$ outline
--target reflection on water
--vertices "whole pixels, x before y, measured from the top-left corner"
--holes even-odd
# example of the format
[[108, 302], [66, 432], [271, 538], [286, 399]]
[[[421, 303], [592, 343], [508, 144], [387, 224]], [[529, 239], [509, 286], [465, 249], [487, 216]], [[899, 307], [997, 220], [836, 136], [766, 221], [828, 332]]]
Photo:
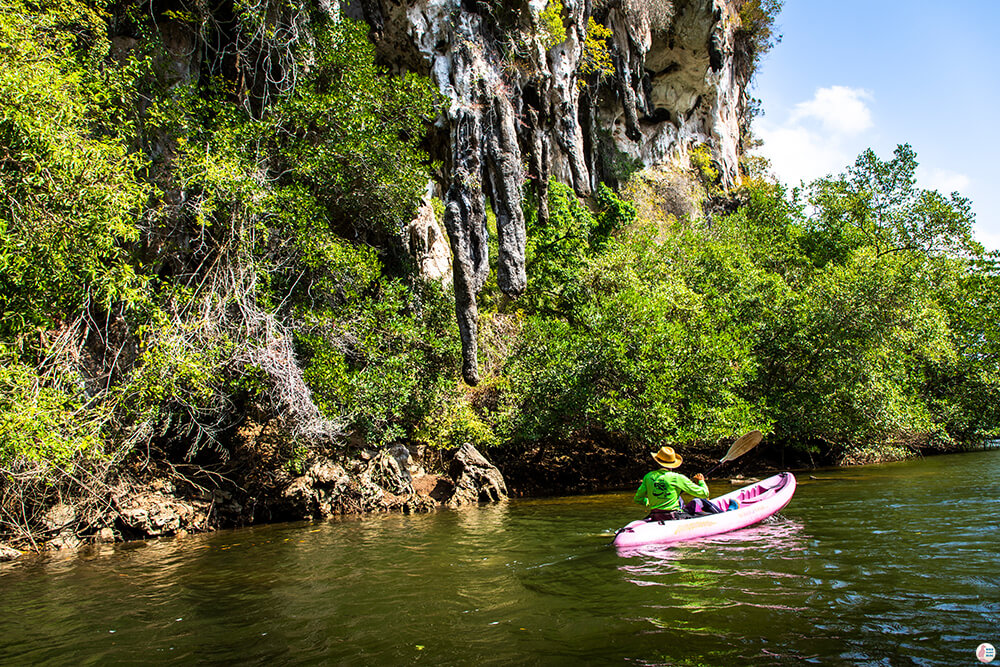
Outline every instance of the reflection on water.
[[767, 547], [783, 553], [794, 555], [798, 549], [804, 548], [804, 542], [797, 540], [803, 524], [779, 514], [770, 517], [766, 522], [737, 531], [708, 537], [677, 544], [647, 545], [629, 548], [617, 548], [619, 555], [626, 558], [647, 557], [662, 561], [683, 560], [688, 550], [708, 546], [725, 546], [728, 553], [737, 556], [744, 550], [754, 551]]
[[822, 664], [973, 664], [975, 646], [984, 641], [1000, 644], [995, 515], [1000, 506], [1000, 452], [988, 452], [905, 463], [802, 475], [796, 496], [777, 521], [702, 540], [617, 553], [610, 543], [615, 530], [638, 514], [629, 493], [514, 501], [486, 507], [413, 516], [388, 515], [315, 524], [286, 524], [173, 540], [98, 547], [67, 558], [31, 558], [0, 567], [0, 663], [165, 663], [506, 664], [624, 663], [641, 665]]

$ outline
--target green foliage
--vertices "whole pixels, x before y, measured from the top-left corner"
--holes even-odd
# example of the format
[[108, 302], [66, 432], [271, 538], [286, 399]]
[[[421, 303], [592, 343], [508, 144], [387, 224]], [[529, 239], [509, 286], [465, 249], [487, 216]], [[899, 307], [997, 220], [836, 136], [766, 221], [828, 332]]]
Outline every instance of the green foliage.
[[412, 438], [415, 443], [437, 448], [453, 448], [469, 443], [481, 450], [499, 445], [500, 441], [492, 429], [473, 408], [465, 395], [456, 392], [449, 396], [442, 396], [415, 429]]
[[988, 377], [993, 371], [989, 355], [964, 352], [969, 335], [978, 342], [987, 340], [989, 328], [984, 321], [969, 323], [964, 303], [984, 306], [989, 293], [978, 271], [960, 257], [980, 252], [971, 235], [972, 219], [968, 201], [954, 193], [950, 198], [914, 187], [915, 155], [909, 146], [899, 146], [892, 161], [883, 162], [867, 150], [842, 177], [818, 180], [809, 190], [812, 215], [806, 217], [798, 201], [786, 199], [782, 189], [756, 182], [740, 195], [744, 204], [728, 221], [749, 236], [747, 245], [761, 265], [781, 276], [791, 291], [770, 315], [756, 352], [761, 364], [761, 399], [766, 400], [781, 436], [808, 446], [821, 441], [852, 460], [863, 460], [862, 451], [897, 451], [901, 441], [918, 437], [975, 442], [997, 426], [997, 414], [987, 406], [995, 392], [994, 383], [966, 379]]
[[527, 219], [526, 266], [529, 279], [526, 293], [522, 300], [525, 310], [565, 315], [572, 312], [574, 304], [580, 299], [578, 277], [582, 268], [593, 253], [602, 249], [616, 230], [634, 221], [635, 209], [604, 185], [599, 185], [595, 202], [598, 208], [596, 217], [586, 205], [577, 198], [570, 187], [553, 180], [549, 183], [548, 196], [549, 217], [547, 221], [541, 220], [535, 211], [529, 209]]
[[590, 250], [590, 236], [596, 225], [593, 215], [585, 205], [578, 200], [570, 187], [553, 180], [549, 184], [549, 220], [540, 220], [535, 211], [530, 211], [527, 219], [526, 266], [528, 277], [528, 288], [523, 299], [526, 308], [532, 311], [564, 312], [574, 302], [576, 286], [574, 281]]
[[713, 163], [713, 159], [710, 147], [704, 144], [698, 144], [691, 149], [689, 153], [689, 157], [691, 165], [695, 169], [703, 183], [706, 187], [716, 184], [720, 176], [719, 170]]
[[312, 310], [307, 315], [308, 330], [299, 335], [300, 347], [305, 356], [304, 375], [312, 390], [315, 402], [330, 417], [341, 419], [372, 444], [381, 445], [408, 438], [453, 385], [460, 356], [457, 336], [451, 325], [453, 302], [438, 284], [419, 285], [414, 292], [397, 280], [383, 279], [372, 285], [371, 297], [350, 302], [340, 313]]
[[[963, 259], [976, 251], [967, 202], [956, 194], [947, 198], [915, 188], [912, 176], [916, 159], [902, 146], [887, 164], [866, 153], [844, 177], [819, 180], [809, 192], [811, 209], [779, 185], [752, 179], [733, 194], [736, 210], [703, 226], [694, 221], [665, 226], [637, 217], [631, 205], [602, 243], [591, 242], [598, 223], [567, 187], [551, 186], [549, 226], [529, 215], [529, 286], [524, 329], [509, 357], [491, 419], [500, 438], [525, 446], [533, 442], [572, 443], [602, 433], [616, 441], [651, 446], [664, 439], [677, 443], [709, 442], [757, 426], [797, 449], [856, 463], [880, 456], [900, 457], [925, 443], [977, 443], [997, 433], [998, 361], [996, 328], [997, 264]], [[712, 168], [706, 152], [695, 151], [691, 162], [702, 171]]]
[[306, 188], [316, 204], [320, 205], [336, 230], [371, 231], [383, 235], [395, 235], [411, 218], [427, 179], [425, 156], [418, 148], [426, 123], [436, 115], [441, 99], [429, 80], [411, 73], [390, 77], [375, 64], [374, 47], [367, 40], [368, 25], [347, 19], [315, 27], [316, 59], [307, 76], [275, 112], [282, 131], [274, 134], [280, 159], [281, 182]]
[[853, 253], [844, 264], [831, 264], [818, 271], [789, 304], [785, 331], [768, 358], [766, 380], [772, 383], [771, 402], [783, 432], [833, 442], [861, 442], [884, 439], [897, 432], [921, 432], [932, 428], [925, 408], [917, 398], [907, 375], [907, 359], [918, 349], [933, 349], [948, 344], [940, 328], [932, 326], [933, 306], [923, 296], [923, 285], [895, 258], [880, 261], [869, 248]]
[[961, 443], [982, 443], [1000, 437], [1000, 322], [1000, 274], [997, 269], [996, 253], [991, 257], [975, 262], [951, 263], [937, 275], [937, 299], [944, 312], [954, 354], [925, 358], [922, 373], [922, 392], [937, 423], [943, 432], [939, 434], [944, 440]]
[[157, 337], [149, 343], [143, 353], [139, 365], [140, 371], [131, 381], [130, 388], [138, 405], [151, 409], [158, 413], [169, 412], [172, 403], [190, 405], [196, 411], [207, 405], [216, 391], [215, 382], [219, 375], [217, 366], [232, 350], [207, 348], [189, 336], [193, 324], [173, 332], [165, 325], [157, 331]]
[[443, 200], [438, 197], [431, 197], [431, 204], [434, 214], [435, 220], [442, 229], [444, 224], [445, 206]]
[[[506, 402], [502, 425], [515, 440], [566, 441], [581, 433], [604, 432], [637, 444], [651, 445], [666, 437], [675, 442], [706, 441], [734, 432], [751, 422], [748, 407], [734, 392], [746, 381], [747, 356], [740, 330], [723, 326], [725, 314], [707, 307], [705, 297], [689, 289], [675, 276], [662, 272], [651, 280], [646, 270], [661, 259], [657, 247], [632, 248], [614, 243], [595, 269], [593, 299], [578, 317], [585, 322], [579, 327], [560, 320], [533, 318], [508, 370], [512, 391]], [[619, 267], [620, 273], [610, 273], [611, 267]]]
[[[308, 393], [324, 414], [373, 445], [412, 441], [434, 446], [524, 447], [601, 435], [639, 448], [667, 441], [698, 445], [758, 427], [798, 448], [859, 459], [921, 442], [974, 443], [996, 436], [1000, 422], [1000, 271], [973, 238], [970, 201], [915, 187], [916, 155], [903, 145], [885, 162], [868, 150], [840, 177], [821, 179], [801, 194], [754, 178], [733, 194], [734, 212], [701, 222], [689, 208], [627, 201], [604, 185], [585, 203], [566, 185], [550, 183], [547, 220], [527, 207], [527, 291], [519, 302], [500, 296], [492, 276], [479, 304], [490, 326], [480, 330], [490, 374], [474, 392], [458, 385], [459, 347], [452, 296], [439, 285], [419, 282], [400, 250], [400, 234], [429, 178], [421, 141], [442, 100], [427, 78], [387, 73], [377, 65], [365, 24], [316, 15], [292, 5], [238, 5], [232, 14], [204, 6], [168, 9], [161, 18], [132, 6], [108, 19], [83, 2], [0, 0], [0, 288], [0, 467], [41, 470], [105, 456], [112, 439], [158, 443], [165, 455], [194, 457], [210, 445], [226, 456], [228, 439], [249, 412], [266, 420], [288, 410], [273, 394], [280, 374], [259, 355], [293, 339]], [[747, 77], [776, 38], [772, 28], [781, 0], [748, 0], [740, 4], [736, 68]], [[197, 31], [200, 39], [238, 51], [195, 53], [190, 78], [176, 76], [159, 21], [164, 18]], [[614, 74], [609, 30], [590, 18], [578, 76], [593, 83]], [[562, 2], [551, 0], [538, 17], [539, 35], [548, 49], [566, 40]], [[709, 193], [717, 196], [718, 173], [707, 145], [691, 150], [691, 163]], [[289, 472], [301, 473], [310, 453], [296, 441], [279, 458]], [[521, 10], [492, 1], [484, 6], [501, 27], [522, 21]], [[140, 36], [133, 48], [112, 53], [109, 24]], [[620, 181], [634, 165], [618, 154], [603, 166]], [[45, 346], [64, 332], [78, 333], [60, 352]], [[645, 10], [660, 22], [670, 8], [662, 2]]]
[[100, 18], [84, 4], [73, 2], [50, 6], [46, 3], [32, 12], [21, 2], [5, 0], [0, 6], [0, 96], [0, 189], [5, 195], [0, 206], [0, 311], [4, 312], [0, 336], [18, 335], [71, 318], [88, 303], [102, 306], [139, 300], [142, 284], [124, 246], [138, 237], [135, 221], [148, 190], [136, 177], [142, 160], [129, 153], [120, 137], [99, 134], [102, 109], [94, 93], [108, 82], [100, 60], [109, 47]]
[[[620, 239], [611, 233], [634, 224], [635, 209], [605, 188], [598, 191], [599, 221], [594, 218], [566, 187], [550, 186], [550, 226], [530, 233], [535, 240], [529, 274], [529, 295], [537, 304], [505, 372], [510, 387], [500, 398], [496, 424], [503, 435], [518, 442], [545, 441], [567, 442], [586, 433], [602, 432], [635, 444], [650, 445], [664, 438], [683, 441], [705, 441], [733, 433], [751, 422], [752, 407], [737, 395], [752, 368], [745, 326], [733, 320], [732, 302], [740, 300], [728, 291], [709, 292], [709, 273], [717, 281], [721, 270], [728, 270], [733, 282], [749, 292], [741, 266], [730, 265], [699, 267], [686, 276], [677, 260], [678, 247], [654, 241], [655, 229], [645, 226]], [[695, 236], [677, 238], [678, 243], [696, 244]]]
[[762, 57], [781, 41], [781, 36], [776, 34], [774, 30], [775, 21], [783, 6], [783, 0], [744, 0], [739, 9], [740, 24], [734, 35], [735, 40], [734, 59], [737, 71], [747, 82], [751, 79]]
[[819, 238], [818, 247], [824, 243], [828, 246], [816, 259], [821, 263], [827, 259], [840, 258], [852, 248], [870, 244], [880, 256], [888, 253], [917, 252], [924, 256], [963, 253], [979, 254], [983, 248], [972, 239], [973, 216], [970, 202], [956, 193], [947, 198], [935, 191], [923, 190], [915, 187], [916, 154], [908, 144], [896, 147], [893, 160], [881, 161], [871, 149], [866, 150], [846, 173], [837, 178], [820, 180], [812, 187], [812, 204], [821, 211], [816, 221], [818, 228], [815, 233]]
[[[114, 435], [139, 434], [190, 458], [209, 444], [225, 455], [228, 435], [250, 405], [265, 417], [283, 406], [268, 405], [274, 381], [249, 355], [280, 310], [281, 324], [319, 341], [307, 376], [316, 379], [319, 402], [338, 420], [346, 413], [374, 440], [392, 440], [398, 415], [417, 422], [457, 362], [450, 301], [438, 290], [384, 277], [389, 273], [405, 276], [410, 268], [398, 259], [398, 231], [409, 218], [427, 182], [426, 156], [419, 148], [427, 122], [437, 114], [440, 97], [425, 77], [391, 75], [376, 65], [366, 25], [346, 19], [335, 21], [285, 8], [238, 7], [234, 17], [203, 7], [157, 14], [118, 9], [111, 24], [139, 36], [133, 45], [112, 54], [108, 20], [79, 2], [27, 4], [18, 0], [0, 0], [0, 183], [6, 196], [0, 207], [0, 341], [15, 344], [25, 360], [30, 352], [22, 342], [84, 316], [94, 321], [87, 345], [105, 345], [85, 362], [119, 364], [109, 374], [108, 387], [83, 405], [77, 391], [36, 379], [30, 393], [27, 366], [6, 366], [5, 425], [21, 429], [20, 413], [35, 421], [36, 443], [0, 450], [0, 463], [30, 446], [37, 458], [63, 462], [74, 452], [95, 452], [99, 433], [90, 426], [112, 420]], [[233, 39], [240, 32], [238, 61], [267, 63], [274, 81], [233, 79], [232, 62], [207, 51], [184, 64], [203, 77], [178, 76], [176, 54], [169, 52], [161, 20], [184, 23], [208, 41]], [[309, 37], [280, 44], [274, 33], [283, 21], [297, 22], [296, 34]], [[99, 325], [108, 311], [123, 316], [113, 337]]]
[[275, 254], [279, 257], [290, 256], [289, 265], [292, 270], [278, 271], [271, 276], [274, 293], [283, 295], [300, 308], [330, 309], [348, 316], [352, 305], [364, 298], [379, 278], [382, 268], [375, 247], [350, 243], [339, 237], [331, 230], [327, 218], [320, 213], [322, 209], [304, 189], [289, 186], [273, 193], [276, 235], [282, 245]]
[[803, 248], [805, 231], [802, 224], [803, 208], [797, 200], [788, 197], [784, 186], [759, 179], [755, 180], [747, 179], [742, 187], [733, 193], [734, 199], [739, 205], [736, 211], [718, 223], [719, 231], [732, 230], [728, 232], [744, 240], [743, 251], [753, 258], [754, 263], [783, 280], [793, 287], [802, 283], [810, 266]]
[[7, 350], [0, 347], [0, 461], [0, 469], [7, 471], [16, 469], [20, 472], [41, 469], [44, 476], [54, 475], [51, 466], [71, 471], [79, 457], [100, 455], [103, 449], [101, 430], [107, 418], [105, 411], [84, 408], [85, 398], [79, 386], [74, 385], [71, 378], [52, 379], [39, 376], [36, 369], [20, 362]]
[[[615, 71], [607, 41], [612, 35], [611, 30], [595, 21], [593, 17], [589, 17], [583, 47], [583, 51], [578, 66], [578, 70], [582, 78], [594, 78], [599, 81], [605, 77], [613, 75]], [[580, 80], [577, 85], [584, 86], [584, 81]]]
[[177, 84], [166, 91], [152, 92], [153, 98], [143, 120], [141, 132], [155, 154], [158, 145], [170, 146], [155, 164], [158, 188], [149, 216], [147, 250], [155, 252], [153, 261], [165, 262], [173, 271], [194, 270], [209, 256], [249, 257], [258, 235], [261, 241], [267, 238], [267, 227], [264, 223], [278, 207], [278, 199], [261, 166], [267, 156], [261, 148], [262, 136], [270, 130], [265, 124], [250, 117], [242, 106], [228, 100], [216, 90], [204, 91], [192, 85]]
[[[220, 432], [233, 422], [233, 395], [255, 389], [260, 393], [262, 381], [258, 369], [245, 367], [236, 361], [239, 356], [230, 334], [221, 325], [219, 304], [205, 303], [190, 295], [181, 298], [189, 317], [171, 317], [159, 310], [143, 329], [143, 348], [128, 383], [117, 389], [118, 417], [122, 424], [143, 424], [142, 429], [153, 432], [169, 454], [176, 450], [189, 460], [205, 447], [215, 449], [224, 457], [228, 455], [222, 445]], [[193, 314], [203, 309], [217, 320], [205, 321]]]
[[614, 234], [635, 222], [637, 215], [635, 207], [629, 202], [621, 198], [610, 188], [600, 182], [594, 197], [594, 202], [597, 209], [596, 223], [592, 228], [589, 239], [591, 248], [596, 251], [601, 251]]
[[563, 19], [563, 6], [561, 0], [548, 0], [545, 9], [539, 14], [539, 21], [541, 40], [544, 47], [548, 49], [562, 43], [566, 40], [567, 35]]
[[293, 448], [290, 456], [285, 465], [285, 470], [292, 475], [299, 476], [304, 474], [309, 456], [309, 451], [303, 444], [296, 444]]

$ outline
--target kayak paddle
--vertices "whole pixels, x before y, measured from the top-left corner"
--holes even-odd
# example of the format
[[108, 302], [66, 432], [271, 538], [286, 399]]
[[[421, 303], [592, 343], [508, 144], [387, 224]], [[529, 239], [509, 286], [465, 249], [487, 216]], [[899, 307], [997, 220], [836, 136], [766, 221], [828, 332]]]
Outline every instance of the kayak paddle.
[[724, 457], [704, 475], [707, 476], [718, 468], [724, 463], [738, 458], [758, 445], [764, 436], [760, 431], [754, 430], [742, 436], [734, 442]]

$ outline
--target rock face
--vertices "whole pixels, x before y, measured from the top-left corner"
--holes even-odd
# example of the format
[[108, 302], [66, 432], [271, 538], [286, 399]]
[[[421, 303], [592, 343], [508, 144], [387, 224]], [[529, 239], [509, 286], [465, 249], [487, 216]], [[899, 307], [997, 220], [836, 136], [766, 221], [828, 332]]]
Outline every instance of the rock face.
[[74, 528], [78, 518], [76, 510], [71, 504], [61, 502], [48, 509], [43, 517], [42, 524], [51, 536], [46, 543], [48, 547], [55, 550], [74, 549], [80, 545], [80, 541], [76, 535]]
[[15, 559], [22, 555], [22, 552], [18, 550], [0, 543], [0, 562], [10, 561]]
[[463, 376], [470, 385], [478, 382], [477, 344], [478, 316], [476, 297], [489, 272], [485, 207], [490, 204], [496, 216], [498, 242], [497, 277], [500, 290], [515, 297], [525, 290], [523, 193], [530, 180], [543, 220], [549, 178], [571, 184], [581, 197], [590, 194], [600, 181], [616, 183], [628, 168], [653, 165], [684, 157], [691, 146], [705, 143], [711, 150], [726, 187], [737, 182], [741, 117], [745, 116], [747, 76], [736, 68], [740, 21], [735, 0], [616, 0], [612, 1], [554, 0], [503, 3], [492, 0], [363, 0], [344, 6], [344, 14], [369, 21], [380, 57], [395, 67], [429, 74], [450, 102], [438, 129], [438, 156], [445, 165], [439, 185], [446, 201], [444, 223], [450, 238], [457, 314], [463, 345]]
[[399, 445], [371, 452], [362, 458], [352, 458], [337, 462], [324, 458], [315, 459], [303, 474], [297, 477], [284, 489], [281, 509], [288, 518], [322, 518], [340, 514], [390, 510], [409, 512], [429, 511], [440, 505], [452, 507], [484, 501], [496, 501], [508, 497], [502, 474], [469, 443], [452, 452], [447, 476], [427, 474], [420, 465], [415, 464], [407, 448]]
[[451, 261], [447, 240], [437, 222], [432, 205], [430, 191], [423, 200], [415, 218], [409, 225], [407, 230], [409, 251], [416, 261], [420, 275], [428, 280], [436, 280], [448, 283], [451, 279], [450, 265]]
[[[145, 469], [142, 477], [128, 476], [107, 489], [105, 514], [95, 517], [86, 499], [67, 499], [49, 508], [43, 516], [44, 541], [30, 546], [48, 550], [73, 550], [87, 543], [179, 536], [271, 520], [318, 520], [340, 515], [387, 511], [412, 513], [506, 499], [508, 493], [501, 472], [469, 444], [448, 452], [418, 447], [413, 455], [405, 445], [397, 444], [388, 447], [311, 455], [296, 475], [287, 470], [264, 470], [271, 482], [265, 486], [253, 477], [241, 478], [244, 488], [218, 474], [213, 477], [195, 476], [215, 488], [209, 488], [181, 475], [175, 467]], [[16, 558], [22, 553], [8, 544], [0, 543], [0, 562]], [[259, 460], [242, 459], [235, 469], [256, 465]], [[256, 442], [258, 449], [267, 443]]]
[[507, 498], [508, 492], [501, 473], [471, 444], [465, 443], [454, 454], [448, 471], [453, 480], [454, 490], [447, 504], [452, 507], [484, 501], [497, 501]]
[[179, 534], [181, 531], [190, 532], [199, 532], [209, 529], [213, 503], [208, 501], [178, 498], [171, 493], [159, 490], [152, 490], [142, 493], [125, 495], [118, 497], [118, 528], [126, 535], [144, 538]]

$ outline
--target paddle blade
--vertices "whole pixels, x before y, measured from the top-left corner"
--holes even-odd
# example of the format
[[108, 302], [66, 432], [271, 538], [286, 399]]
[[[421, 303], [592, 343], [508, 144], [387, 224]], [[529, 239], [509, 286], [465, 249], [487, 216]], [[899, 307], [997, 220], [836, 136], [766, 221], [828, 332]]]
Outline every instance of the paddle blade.
[[744, 435], [735, 441], [726, 454], [720, 461], [720, 463], [733, 460], [741, 456], [755, 447], [761, 442], [763, 435], [760, 431], [755, 430]]

